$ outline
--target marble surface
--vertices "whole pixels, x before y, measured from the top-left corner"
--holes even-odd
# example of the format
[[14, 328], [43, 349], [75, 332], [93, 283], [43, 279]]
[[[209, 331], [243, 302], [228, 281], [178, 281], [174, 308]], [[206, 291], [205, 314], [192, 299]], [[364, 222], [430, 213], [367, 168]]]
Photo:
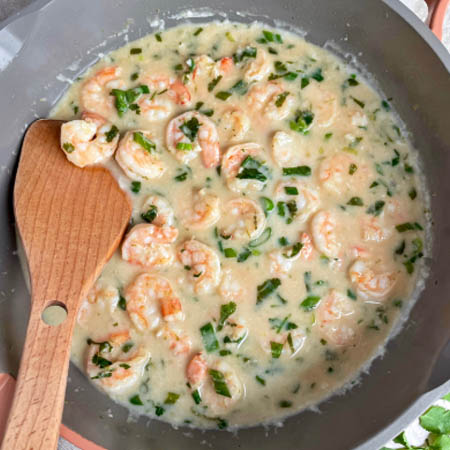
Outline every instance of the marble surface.
[[[33, 0], [0, 0], [0, 21], [4, 20], [22, 9], [33, 2]], [[423, 20], [427, 17], [427, 6], [424, 0], [400, 0], [412, 10]], [[407, 430], [408, 435], [412, 438], [410, 442], [419, 446], [422, 443], [425, 436], [418, 425], [418, 419]], [[450, 7], [447, 11], [444, 25], [443, 42], [450, 52]], [[75, 447], [60, 437], [60, 439], [58, 450], [80, 450], [76, 447]]]

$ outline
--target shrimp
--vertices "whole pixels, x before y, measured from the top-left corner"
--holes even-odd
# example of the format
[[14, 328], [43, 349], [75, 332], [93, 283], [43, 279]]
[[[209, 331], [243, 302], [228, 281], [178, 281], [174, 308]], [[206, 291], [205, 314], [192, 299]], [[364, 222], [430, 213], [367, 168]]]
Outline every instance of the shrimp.
[[239, 178], [243, 163], [248, 160], [249, 157], [261, 164], [261, 168], [268, 169], [264, 164], [266, 157], [264, 150], [258, 143], [245, 143], [232, 146], [227, 150], [222, 159], [221, 172], [225, 178], [228, 188], [235, 192], [240, 192], [245, 190], [258, 191], [263, 189], [266, 183], [265, 181], [248, 178]]
[[200, 55], [193, 58], [194, 68], [191, 80], [198, 86], [204, 86], [206, 83], [205, 79], [216, 79], [230, 74], [234, 67], [233, 59], [230, 57], [224, 57], [217, 61], [215, 61], [207, 55]]
[[90, 346], [87, 353], [86, 364], [86, 372], [96, 385], [109, 394], [122, 394], [131, 390], [142, 377], [145, 367], [150, 357], [150, 353], [142, 348], [133, 353], [129, 356], [116, 347], [117, 347], [113, 341], [114, 337], [110, 336], [107, 340], [114, 345], [104, 346], [96, 344]]
[[213, 194], [208, 194], [205, 188], [194, 191], [192, 198], [192, 209], [185, 214], [185, 218], [183, 221], [184, 226], [189, 229], [197, 230], [201, 230], [209, 228], [219, 220], [221, 215], [220, 206], [220, 201], [219, 197]]
[[354, 107], [348, 105], [342, 109], [340, 114], [343, 130], [351, 133], [359, 130], [359, 129], [367, 127], [368, 123], [369, 123], [368, 118], [362, 111], [360, 107]]
[[163, 120], [169, 117], [173, 112], [174, 108], [174, 104], [189, 105], [191, 98], [189, 90], [181, 81], [164, 75], [153, 75], [144, 75], [140, 80], [149, 87], [150, 93], [142, 96], [138, 101], [142, 116], [149, 122], [153, 122]]
[[342, 196], [351, 192], [357, 192], [361, 191], [367, 187], [367, 182], [371, 175], [368, 168], [365, 164], [359, 163], [355, 157], [344, 153], [336, 153], [322, 161], [319, 170], [319, 182], [327, 191], [337, 195]]
[[219, 124], [218, 130], [221, 136], [222, 141], [237, 142], [243, 140], [250, 128], [251, 123], [249, 117], [241, 109], [235, 108], [225, 111], [225, 112], [220, 119]]
[[242, 300], [246, 298], [246, 291], [242, 285], [239, 281], [238, 275], [234, 273], [231, 268], [226, 268], [222, 270], [223, 276], [219, 288], [219, 294], [227, 301], [238, 301]]
[[208, 370], [206, 361], [203, 357], [202, 353], [198, 353], [194, 355], [188, 364], [186, 370], [186, 376], [189, 383], [192, 389], [198, 388], [203, 382], [207, 376], [207, 372]]
[[284, 131], [278, 131], [273, 135], [272, 142], [272, 155], [273, 159], [279, 167], [287, 167], [299, 165], [301, 161], [302, 154], [304, 150], [301, 146], [295, 139], [293, 135]]
[[125, 85], [124, 81], [120, 79], [122, 72], [121, 66], [108, 66], [99, 70], [84, 83], [80, 91], [80, 102], [83, 109], [89, 112], [93, 112], [106, 117], [114, 110], [114, 97], [110, 94], [112, 89], [123, 89]]
[[[214, 414], [223, 414], [230, 410], [245, 394], [245, 387], [237, 376], [233, 369], [229, 365], [222, 361], [217, 362], [209, 366], [201, 353], [200, 353], [195, 355], [188, 364], [186, 370], [186, 377], [192, 389], [197, 391], [201, 398], [204, 405]], [[213, 382], [219, 378], [223, 380], [221, 384], [221, 389], [217, 388]]]
[[269, 355], [273, 355], [273, 348], [272, 343], [281, 345], [281, 357], [286, 357], [291, 358], [295, 357], [305, 344], [307, 337], [305, 331], [301, 328], [294, 328], [294, 329], [280, 333], [275, 334], [273, 330], [263, 332], [262, 336], [259, 337], [260, 344], [265, 353]]
[[330, 258], [337, 258], [342, 246], [337, 239], [335, 230], [337, 224], [336, 219], [331, 212], [322, 210], [315, 214], [311, 223], [312, 237], [316, 248], [326, 256]]
[[189, 337], [184, 334], [177, 331], [172, 328], [169, 324], [165, 324], [165, 325], [159, 328], [156, 333], [156, 337], [160, 338], [167, 342], [171, 351], [172, 351], [175, 356], [188, 354], [191, 349], [192, 343]]
[[221, 271], [219, 258], [216, 252], [208, 246], [194, 239], [184, 241], [178, 250], [178, 258], [189, 274], [189, 280], [194, 286], [194, 291], [199, 294], [205, 294], [210, 292], [219, 285]]
[[300, 250], [295, 254], [295, 245], [287, 248], [271, 251], [268, 255], [270, 262], [270, 272], [274, 275], [283, 278], [292, 270], [293, 262], [300, 258], [305, 261], [310, 260], [313, 253], [313, 248], [311, 238], [305, 231], [300, 234], [300, 241], [296, 245], [300, 244]]
[[77, 318], [78, 324], [84, 328], [87, 324], [89, 317], [92, 313], [93, 305], [97, 305], [100, 306], [101, 310], [107, 312], [111, 315], [116, 309], [120, 298], [118, 288], [110, 286], [99, 280], [98, 279], [93, 288], [89, 292], [86, 299], [83, 302], [80, 307]]
[[228, 201], [224, 207], [224, 211], [226, 211], [226, 222], [225, 226], [221, 228], [220, 232], [221, 236], [230, 237], [237, 240], [248, 240], [255, 239], [261, 235], [265, 227], [266, 221], [264, 212], [261, 206], [253, 200], [244, 198], [238, 198]]
[[365, 215], [361, 221], [361, 236], [364, 241], [368, 241], [381, 242], [389, 238], [391, 234], [391, 230], [385, 227], [381, 226], [380, 221], [377, 217]]
[[174, 213], [172, 208], [169, 204], [167, 200], [161, 196], [157, 195], [151, 195], [147, 197], [140, 210], [141, 216], [145, 216], [150, 214], [155, 216], [151, 223], [159, 227], [167, 226], [169, 227], [173, 226], [174, 220]]
[[311, 107], [314, 115], [313, 125], [323, 128], [331, 126], [336, 118], [338, 107], [338, 103], [336, 95], [332, 92], [323, 87], [317, 83], [310, 83], [307, 88], [304, 89], [305, 107]]
[[355, 312], [352, 300], [332, 288], [324, 299], [322, 299], [316, 311], [317, 324], [320, 333], [326, 341], [337, 346], [346, 346], [355, 342], [356, 334]]
[[381, 301], [386, 299], [396, 284], [397, 278], [395, 272], [391, 271], [376, 272], [367, 262], [362, 259], [357, 259], [352, 265], [349, 270], [349, 278], [354, 285], [359, 296], [366, 300]]
[[284, 202], [288, 206], [290, 218], [300, 224], [306, 221], [319, 207], [320, 203], [320, 199], [317, 191], [307, 186], [304, 182], [294, 179], [284, 181], [280, 181], [277, 185], [275, 191], [275, 199], [279, 202]]
[[97, 114], [84, 112], [81, 120], [73, 120], [62, 124], [60, 138], [61, 147], [65, 154], [68, 160], [78, 167], [82, 167], [99, 163], [105, 161], [112, 156], [117, 146], [119, 138], [118, 130], [113, 125]]
[[203, 164], [206, 168], [210, 168], [218, 166], [220, 162], [220, 157], [219, 138], [215, 124], [206, 116], [196, 111], [188, 111], [176, 117], [169, 122], [166, 132], [166, 140], [168, 149], [173, 153], [178, 160], [186, 164], [194, 158], [201, 152]]
[[224, 325], [223, 331], [225, 335], [223, 338], [224, 346], [229, 349], [237, 350], [243, 344], [246, 339], [248, 335], [248, 329], [243, 320], [228, 319]]
[[163, 175], [166, 170], [165, 166], [155, 151], [151, 132], [135, 130], [133, 131], [128, 131], [121, 140], [115, 156], [117, 162], [128, 177], [134, 180], [147, 181], [159, 178]]
[[124, 292], [127, 308], [126, 310], [131, 320], [138, 330], [142, 332], [155, 329], [160, 324], [161, 318], [168, 322], [184, 320], [184, 316], [180, 300], [175, 294], [169, 281], [163, 277], [158, 275], [147, 273], [142, 273], [135, 278], [126, 288]]
[[140, 224], [135, 226], [129, 231], [124, 240], [122, 246], [122, 257], [125, 261], [148, 268], [158, 268], [170, 265], [173, 260], [173, 254], [171, 245], [176, 239], [178, 235], [178, 231], [176, 228], [167, 226], [159, 227], [153, 224]]
[[262, 115], [264, 118], [272, 121], [285, 119], [289, 114], [294, 102], [294, 97], [289, 92], [285, 91], [283, 87], [280, 83], [271, 81], [254, 85], [249, 92], [247, 102], [249, 109], [259, 117]]
[[257, 52], [256, 58], [248, 63], [244, 76], [244, 80], [248, 83], [257, 81], [261, 81], [264, 77], [268, 75], [271, 70], [271, 65], [269, 55], [264, 50], [258, 49]]

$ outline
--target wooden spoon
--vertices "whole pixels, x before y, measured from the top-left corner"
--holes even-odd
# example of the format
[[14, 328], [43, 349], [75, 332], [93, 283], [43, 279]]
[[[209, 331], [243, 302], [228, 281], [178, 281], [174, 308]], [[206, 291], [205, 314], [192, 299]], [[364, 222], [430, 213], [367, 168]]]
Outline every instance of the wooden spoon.
[[[14, 399], [2, 445], [3, 450], [36, 449], [50, 450], [56, 448], [63, 408], [71, 347], [71, 339], [80, 301], [84, 298], [106, 262], [119, 244], [131, 215], [132, 208], [126, 193], [122, 191], [108, 170], [98, 167], [81, 169], [68, 162], [60, 147], [60, 133], [61, 121], [39, 120], [31, 125], [24, 139], [14, 189], [14, 204], [17, 226], [27, 257], [31, 283], [32, 306]], [[47, 325], [41, 318], [43, 310], [50, 305], [60, 305], [67, 310], [67, 319], [58, 326]]]

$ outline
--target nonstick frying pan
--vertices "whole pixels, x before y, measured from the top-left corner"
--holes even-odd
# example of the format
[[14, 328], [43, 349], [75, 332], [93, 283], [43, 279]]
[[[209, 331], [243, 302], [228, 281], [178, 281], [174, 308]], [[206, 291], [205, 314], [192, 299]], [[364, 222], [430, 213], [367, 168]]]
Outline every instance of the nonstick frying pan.
[[[67, 79], [73, 79], [103, 54], [124, 44], [124, 38], [135, 39], [153, 31], [163, 24], [167, 27], [190, 21], [196, 23], [227, 18], [239, 22], [261, 21], [275, 27], [303, 29], [308, 40], [319, 45], [326, 45], [343, 58], [373, 75], [385, 96], [393, 98], [393, 106], [410, 130], [413, 143], [419, 150], [430, 193], [433, 222], [432, 256], [429, 261], [430, 273], [424, 290], [403, 329], [389, 342], [385, 355], [375, 360], [368, 374], [363, 375], [359, 384], [344, 395], [334, 396], [320, 405], [320, 412], [306, 411], [288, 418], [282, 427], [254, 427], [234, 433], [173, 428], [165, 423], [143, 417], [129, 421], [128, 411], [97, 391], [75, 367], [71, 367], [63, 423], [93, 441], [109, 449], [189, 450], [202, 448], [237, 449], [376, 449], [395, 434], [442, 392], [449, 389], [450, 362], [449, 336], [450, 332], [450, 213], [448, 203], [450, 196], [450, 57], [438, 39], [410, 12], [397, 0], [182, 0], [61, 0], [55, 1], [39, 0], [0, 30], [0, 196], [0, 356], [0, 371], [16, 375], [29, 312], [29, 297], [17, 256], [11, 192], [20, 144], [25, 127], [36, 118], [47, 116], [52, 106], [68, 86]], [[191, 14], [178, 14], [188, 9], [195, 11]], [[435, 8], [442, 14], [443, 2]], [[423, 395], [440, 385], [438, 389]]]

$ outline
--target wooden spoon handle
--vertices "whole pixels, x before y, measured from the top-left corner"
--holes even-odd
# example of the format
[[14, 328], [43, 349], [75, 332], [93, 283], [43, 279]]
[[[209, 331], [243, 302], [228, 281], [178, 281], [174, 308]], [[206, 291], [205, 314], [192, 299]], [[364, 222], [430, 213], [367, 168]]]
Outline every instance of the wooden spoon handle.
[[52, 450], [57, 448], [58, 439], [63, 410], [71, 344], [72, 330], [74, 326], [75, 311], [69, 311], [66, 320], [58, 326], [49, 326], [41, 319], [43, 302], [32, 298], [32, 308], [18, 378], [15, 394], [2, 445], [3, 450], [26, 450], [33, 449]]

